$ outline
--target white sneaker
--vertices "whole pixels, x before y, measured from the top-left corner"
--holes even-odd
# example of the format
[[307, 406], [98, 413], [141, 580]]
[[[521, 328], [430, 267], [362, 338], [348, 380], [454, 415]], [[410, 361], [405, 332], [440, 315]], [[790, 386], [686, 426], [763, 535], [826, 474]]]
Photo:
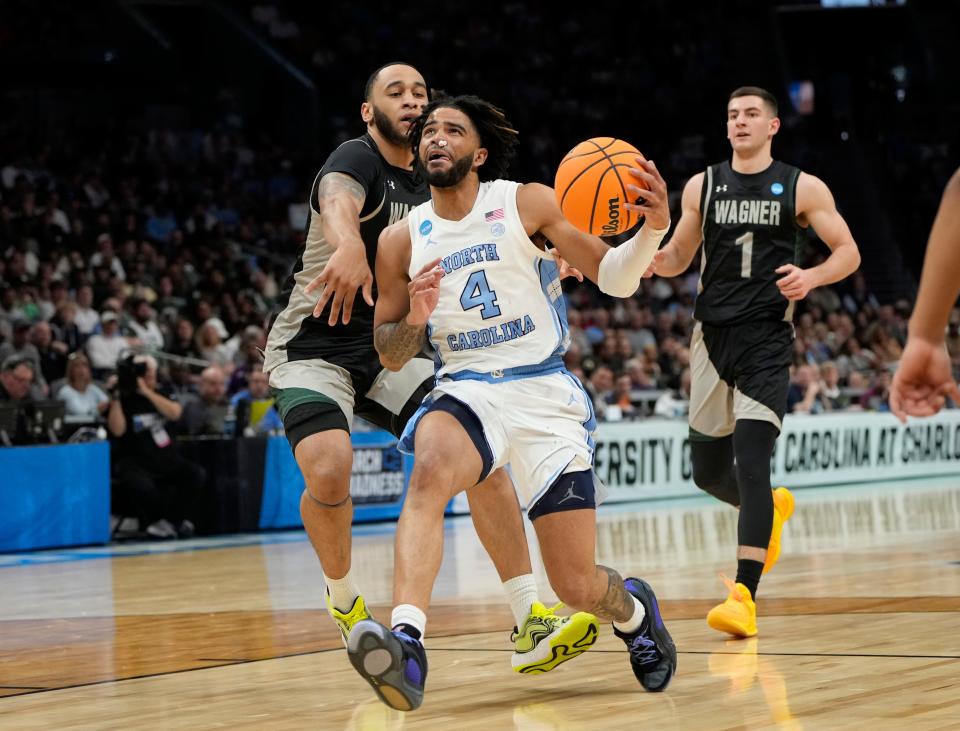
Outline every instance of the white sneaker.
[[160, 519], [147, 527], [146, 532], [149, 536], [164, 539], [178, 537], [177, 531], [171, 523], [165, 519]]

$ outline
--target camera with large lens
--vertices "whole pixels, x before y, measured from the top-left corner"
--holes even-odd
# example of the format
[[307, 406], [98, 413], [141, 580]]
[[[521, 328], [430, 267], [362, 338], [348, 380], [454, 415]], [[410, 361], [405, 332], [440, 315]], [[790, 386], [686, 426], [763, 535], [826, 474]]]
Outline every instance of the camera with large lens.
[[143, 362], [135, 362], [136, 355], [129, 355], [118, 362], [116, 371], [118, 380], [116, 385], [121, 396], [131, 396], [136, 394], [138, 390], [137, 379], [146, 375], [147, 369], [147, 363]]

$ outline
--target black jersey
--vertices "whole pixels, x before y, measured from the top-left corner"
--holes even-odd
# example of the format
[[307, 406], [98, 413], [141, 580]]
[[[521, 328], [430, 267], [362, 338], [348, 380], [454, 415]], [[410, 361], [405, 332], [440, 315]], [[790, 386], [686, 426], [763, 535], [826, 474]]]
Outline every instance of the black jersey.
[[775, 285], [780, 276], [775, 270], [783, 264], [798, 264], [803, 230], [796, 220], [796, 190], [800, 169], [775, 160], [764, 172], [744, 174], [734, 171], [728, 161], [709, 167], [705, 173], [700, 205], [703, 227], [700, 290], [695, 303], [695, 318], [702, 322], [720, 326], [759, 320], [791, 320], [793, 308]]
[[[345, 173], [363, 186], [366, 196], [360, 215], [360, 233], [365, 245], [369, 266], [374, 270], [378, 238], [384, 228], [404, 218], [412, 208], [430, 199], [429, 186], [413, 172], [392, 166], [383, 158], [370, 134], [342, 143], [329, 157], [312, 185], [305, 244], [290, 276], [285, 282], [278, 304], [282, 309], [272, 325], [267, 350], [267, 359], [270, 368], [278, 362], [319, 358], [343, 367], [352, 372], [367, 371], [377, 359], [373, 344], [373, 308], [366, 304], [358, 290], [350, 321], [346, 326], [339, 321], [332, 327], [328, 325], [329, 304], [319, 319], [312, 316], [318, 295], [306, 295], [303, 288], [323, 271], [334, 250], [323, 238], [318, 201], [318, 189], [323, 176], [332, 173]], [[372, 291], [376, 299], [376, 283]]]

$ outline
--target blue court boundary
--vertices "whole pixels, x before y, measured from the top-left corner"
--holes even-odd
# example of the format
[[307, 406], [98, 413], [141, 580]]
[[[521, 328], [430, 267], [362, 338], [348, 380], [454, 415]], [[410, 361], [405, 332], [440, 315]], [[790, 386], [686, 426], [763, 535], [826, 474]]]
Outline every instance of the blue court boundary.
[[[83, 547], [72, 549], [0, 554], [0, 569], [33, 565], [52, 564], [153, 555], [161, 555], [254, 546], [261, 546], [309, 542], [306, 533], [301, 529], [281, 532], [244, 534], [174, 541], [141, 541], [96, 547]], [[357, 525], [353, 527], [353, 536], [379, 535], [393, 533], [397, 525], [395, 521], [381, 523]]]

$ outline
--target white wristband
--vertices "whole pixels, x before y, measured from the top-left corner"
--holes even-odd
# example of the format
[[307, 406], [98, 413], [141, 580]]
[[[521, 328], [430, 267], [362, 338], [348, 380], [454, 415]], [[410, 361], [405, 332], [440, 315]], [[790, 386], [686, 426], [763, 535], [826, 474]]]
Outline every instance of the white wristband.
[[660, 245], [670, 228], [669, 221], [667, 227], [660, 230], [653, 229], [645, 223], [633, 237], [619, 246], [610, 248], [606, 253], [600, 263], [597, 283], [602, 291], [613, 296], [623, 298], [631, 296], [638, 288], [643, 275], [652, 261]]

